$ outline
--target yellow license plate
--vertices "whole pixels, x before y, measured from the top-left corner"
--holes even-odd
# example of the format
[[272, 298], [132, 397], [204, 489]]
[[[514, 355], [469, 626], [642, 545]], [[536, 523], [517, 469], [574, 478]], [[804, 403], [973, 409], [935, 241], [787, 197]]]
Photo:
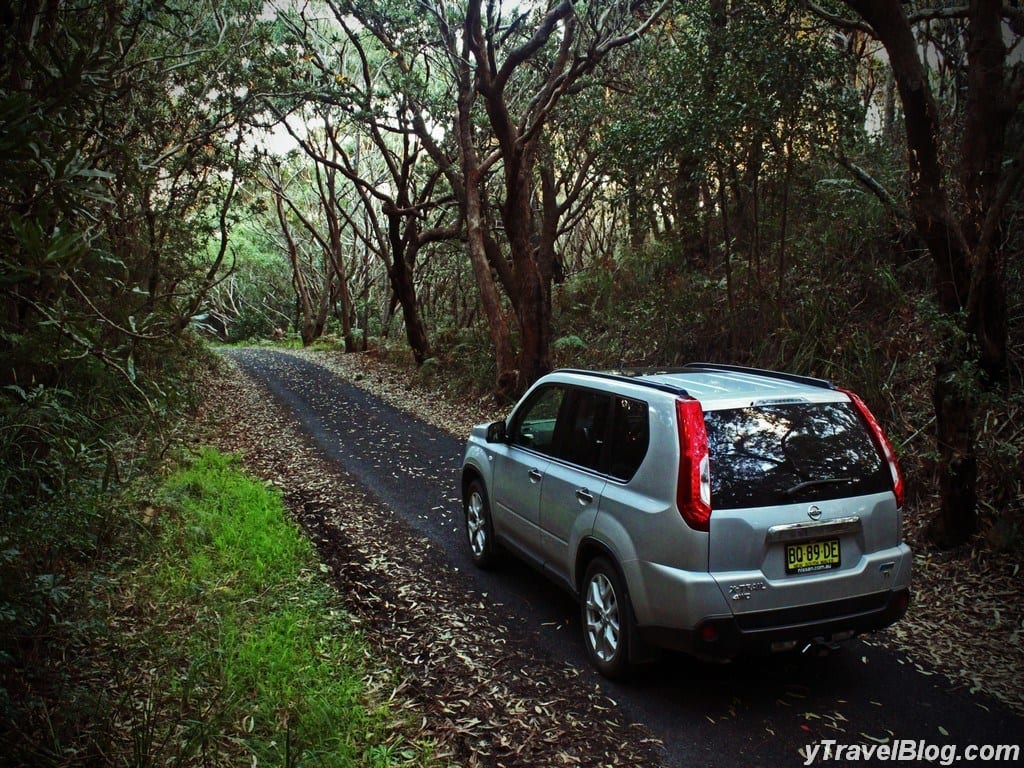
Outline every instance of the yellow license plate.
[[785, 545], [786, 574], [803, 574], [834, 569], [840, 565], [840, 542], [837, 538], [823, 541], [803, 542]]

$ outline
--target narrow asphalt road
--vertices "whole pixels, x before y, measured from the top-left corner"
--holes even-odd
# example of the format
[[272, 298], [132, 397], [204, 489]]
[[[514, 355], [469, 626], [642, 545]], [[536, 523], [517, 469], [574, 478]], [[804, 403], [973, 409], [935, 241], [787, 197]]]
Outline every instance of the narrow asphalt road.
[[[725, 665], [707, 665], [674, 654], [642, 670], [630, 684], [599, 682], [629, 720], [643, 724], [664, 743], [666, 766], [803, 766], [802, 748], [829, 740], [842, 744], [893, 744], [925, 760], [888, 762], [892, 764], [952, 765], [949, 745], [957, 745], [960, 758], [969, 745], [1020, 745], [1024, 751], [1024, 719], [984, 694], [972, 694], [942, 676], [921, 669], [902, 654], [857, 640], [826, 657], [780, 657], [749, 659]], [[501, 621], [522, 624], [536, 640], [536, 653], [559, 662], [586, 667], [574, 601], [527, 568], [511, 562], [495, 573], [474, 570], [463, 542], [458, 477], [463, 442], [383, 402], [313, 362], [275, 351], [244, 349], [225, 352], [292, 412], [304, 431], [331, 458], [414, 529], [436, 543], [459, 570], [502, 611]], [[586, 672], [580, 684], [591, 684], [600, 679]], [[845, 765], [856, 761], [845, 759], [830, 764]]]

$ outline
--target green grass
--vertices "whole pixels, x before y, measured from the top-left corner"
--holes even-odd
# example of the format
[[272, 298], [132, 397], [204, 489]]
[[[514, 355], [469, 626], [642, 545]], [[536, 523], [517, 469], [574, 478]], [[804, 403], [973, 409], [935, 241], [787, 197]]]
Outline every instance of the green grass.
[[[420, 724], [410, 722], [393, 673], [357, 632], [307, 537], [288, 516], [279, 494], [245, 472], [238, 460], [205, 449], [162, 476], [153, 463], [149, 475], [113, 492], [86, 483], [70, 501], [34, 511], [53, 539], [67, 542], [62, 549], [20, 547], [6, 530], [0, 534], [0, 765], [81, 766], [308, 766], [376, 768], [444, 765], [431, 741], [410, 736]], [[40, 562], [26, 575], [20, 574], [31, 551]], [[14, 588], [23, 585], [35, 590], [14, 600]]]
[[14, 759], [49, 765], [75, 765], [92, 759], [118, 766], [360, 766], [439, 765], [429, 744], [405, 737], [406, 723], [375, 695], [390, 679], [391, 671], [370, 660], [372, 655], [348, 619], [336, 591], [325, 581], [311, 544], [288, 517], [278, 494], [244, 472], [235, 459], [206, 449], [157, 487], [150, 487], [144, 524], [153, 535], [123, 566], [94, 584], [87, 601], [95, 612], [69, 642], [84, 649], [65, 688], [75, 695], [45, 706], [46, 720], [57, 727], [39, 729], [37, 738], [19, 739]]
[[143, 632], [159, 657], [144, 701], [130, 708], [134, 764], [258, 765], [371, 766], [432, 764], [429, 744], [411, 743], [401, 734], [402, 722], [367, 693], [366, 649], [341, 608], [337, 594], [323, 579], [311, 544], [287, 517], [279, 495], [242, 471], [234, 459], [205, 449], [191, 465], [176, 472], [162, 486], [160, 502], [166, 519], [156, 558], [139, 569], [139, 591], [132, 602], [154, 606], [156, 613]]

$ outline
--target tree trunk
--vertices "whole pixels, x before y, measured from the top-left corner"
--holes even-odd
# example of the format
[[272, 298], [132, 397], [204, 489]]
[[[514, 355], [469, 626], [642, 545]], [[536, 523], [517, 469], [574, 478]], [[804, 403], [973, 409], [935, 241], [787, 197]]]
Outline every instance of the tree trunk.
[[299, 331], [304, 346], [308, 346], [314, 338], [313, 310], [308, 287], [302, 268], [297, 246], [293, 238], [286, 217], [284, 208], [283, 195], [278, 193], [275, 197], [276, 209], [279, 223], [285, 238], [288, 254], [292, 267], [292, 281], [296, 296], [296, 308], [294, 325]]
[[483, 219], [479, 188], [479, 175], [475, 170], [467, 168], [465, 174], [467, 186], [466, 197], [467, 249], [480, 294], [481, 304], [487, 323], [495, 353], [496, 372], [495, 395], [500, 402], [511, 402], [515, 397], [518, 378], [512, 344], [511, 335], [486, 255], [483, 228]]
[[681, 153], [676, 159], [676, 167], [672, 190], [672, 214], [678, 236], [684, 266], [692, 268], [697, 266], [702, 252], [700, 221], [700, 186], [696, 175], [697, 166], [696, 159], [691, 153]]
[[736, 305], [732, 266], [732, 248], [733, 234], [730, 227], [730, 220], [728, 206], [727, 185], [724, 172], [720, 164], [717, 164], [720, 213], [723, 243], [723, 256], [725, 269], [727, 296], [729, 310], [728, 329], [728, 351], [731, 356], [733, 352], [734, 340], [734, 328], [736, 313]]
[[643, 215], [643, 207], [639, 191], [639, 178], [636, 172], [630, 171], [627, 181], [627, 214], [629, 225], [629, 235], [631, 251], [636, 254], [641, 251], [647, 232]]
[[482, 181], [478, 158], [473, 141], [472, 102], [474, 97], [472, 82], [468, 74], [468, 49], [464, 54], [465, 68], [461, 74], [458, 102], [458, 129], [465, 193], [463, 204], [467, 231], [467, 251], [480, 294], [480, 300], [495, 353], [496, 374], [495, 395], [499, 402], [510, 402], [515, 398], [518, 376], [513, 351], [511, 335], [488, 259], [480, 185]]
[[516, 278], [516, 291], [518, 298], [516, 314], [520, 337], [520, 348], [517, 385], [519, 390], [524, 390], [540, 377], [550, 371], [551, 313], [550, 289], [553, 266], [543, 260], [546, 254], [533, 245], [535, 226], [530, 197], [533, 165], [528, 157], [512, 152], [505, 160], [506, 186], [506, 200], [503, 212], [503, 221], [509, 241]]
[[415, 232], [416, 225], [415, 216], [405, 216], [396, 211], [386, 212], [388, 218], [391, 259], [387, 270], [394, 297], [402, 308], [407, 340], [414, 357], [416, 365], [420, 366], [433, 355], [427, 333], [421, 318], [412, 269], [416, 257]]
[[963, 382], [955, 377], [961, 363], [960, 344], [956, 330], [957, 318], [966, 301], [970, 282], [968, 254], [962, 231], [952, 214], [944, 183], [944, 168], [939, 156], [940, 119], [919, 55], [916, 41], [902, 8], [895, 2], [883, 0], [848, 0], [849, 5], [859, 11], [875, 30], [888, 53], [904, 109], [911, 185], [910, 206], [916, 229], [932, 255], [937, 304], [947, 327], [940, 330], [940, 345], [933, 392], [939, 462], [940, 510], [931, 530], [935, 541], [947, 547], [964, 541], [977, 527], [976, 497], [975, 404]]
[[[945, 186], [945, 168], [940, 158], [940, 122], [911, 26], [899, 2], [892, 0], [846, 0], [871, 26], [887, 52], [904, 109], [911, 185], [911, 211], [916, 229], [933, 257], [937, 305], [944, 317], [933, 393], [940, 464], [941, 510], [931, 529], [935, 540], [946, 547], [963, 543], [977, 530], [977, 462], [976, 453], [977, 391], [983, 383], [966, 373], [975, 362], [992, 378], [1001, 374], [1006, 365], [1006, 320], [1005, 261], [997, 234], [1012, 184], [1002, 169], [1006, 124], [1020, 100], [1010, 103], [1005, 80], [1005, 48], [1002, 41], [1001, 3], [996, 0], [973, 0], [968, 9], [968, 96], [961, 150], [961, 185], [964, 201], [959, 220], [954, 214]], [[977, 343], [981, 354], [970, 353], [965, 335]], [[961, 327], [962, 311], [968, 310], [966, 327]]]
[[975, 272], [970, 289], [968, 328], [979, 343], [981, 367], [991, 383], [998, 381], [1005, 375], [1007, 361], [1007, 340], [1006, 267], [1000, 216], [990, 223], [986, 231], [987, 218], [999, 209], [993, 205], [998, 193], [1003, 167], [1006, 128], [1013, 113], [1013, 107], [1003, 95], [1005, 48], [1002, 37], [1001, 2], [997, 0], [977, 0], [970, 4], [967, 50], [968, 64], [968, 83], [964, 135], [961, 151], [962, 163], [960, 177], [964, 200], [963, 230], [965, 238], [972, 250]]
[[562, 213], [559, 202], [554, 170], [549, 161], [543, 163], [539, 169], [541, 180], [541, 220], [537, 247], [539, 263], [548, 266], [547, 285], [563, 283], [566, 275], [565, 260], [556, 250], [559, 223]]
[[[335, 185], [335, 170], [329, 169], [326, 175], [327, 195], [322, 197], [321, 202], [327, 218], [329, 233], [329, 263], [326, 268], [333, 271], [335, 281], [332, 292], [332, 304], [335, 297], [341, 304], [342, 333], [346, 353], [356, 352], [352, 329], [354, 314], [353, 304], [348, 285], [347, 272], [344, 261], [341, 234], [341, 225], [337, 212], [338, 204]], [[328, 277], [325, 281], [325, 292], [332, 282]]]
[[936, 435], [940, 456], [939, 488], [942, 505], [939, 514], [930, 524], [929, 535], [940, 547], [951, 547], [966, 542], [977, 530], [976, 506], [977, 502], [977, 460], [975, 446], [976, 425], [976, 403], [971, 391], [974, 382], [964, 381], [953, 357], [948, 357], [936, 364], [936, 375], [933, 390], [933, 401], [936, 417]]

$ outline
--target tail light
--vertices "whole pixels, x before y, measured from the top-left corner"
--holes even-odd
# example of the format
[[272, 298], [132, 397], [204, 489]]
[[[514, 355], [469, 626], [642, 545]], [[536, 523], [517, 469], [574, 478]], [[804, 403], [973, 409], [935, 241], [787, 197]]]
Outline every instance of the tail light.
[[680, 453], [677, 493], [677, 506], [682, 517], [691, 528], [701, 531], [708, 531], [711, 512], [710, 465], [708, 441], [704, 421], [703, 411], [699, 402], [691, 399], [678, 399], [676, 405]]
[[872, 437], [888, 465], [893, 480], [893, 490], [898, 508], [902, 508], [905, 494], [905, 484], [899, 464], [891, 444], [878, 422], [861, 398], [849, 390], [841, 389], [839, 390], [847, 395], [856, 409], [869, 427]]

